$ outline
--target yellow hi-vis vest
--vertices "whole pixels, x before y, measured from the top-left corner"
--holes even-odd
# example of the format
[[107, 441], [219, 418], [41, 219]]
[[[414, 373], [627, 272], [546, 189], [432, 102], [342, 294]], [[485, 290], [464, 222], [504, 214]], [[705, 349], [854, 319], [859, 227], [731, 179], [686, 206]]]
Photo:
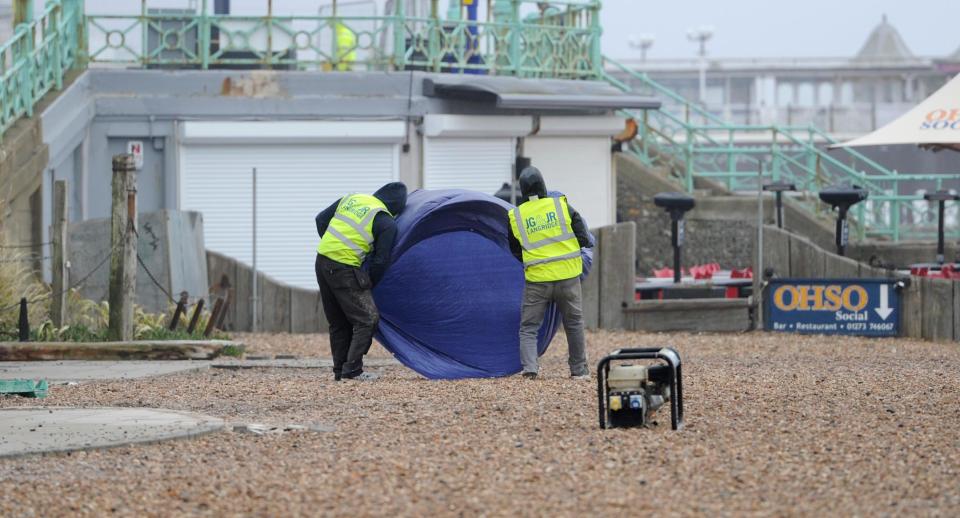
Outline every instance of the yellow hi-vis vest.
[[526, 280], [530, 282], [548, 282], [569, 279], [582, 275], [582, 261], [580, 247], [570, 224], [571, 219], [566, 199], [562, 196], [558, 198], [546, 198], [527, 201], [509, 212], [510, 223], [513, 234], [522, 245], [522, 257]]
[[336, 69], [342, 71], [348, 71], [356, 60], [356, 53], [357, 39], [355, 33], [348, 26], [338, 22], [335, 25], [335, 30], [337, 49], [336, 56], [337, 64]]
[[317, 248], [318, 253], [334, 261], [344, 264], [359, 267], [372, 248], [374, 240], [372, 233], [373, 221], [378, 212], [389, 212], [384, 203], [374, 196], [363, 194], [351, 194], [342, 198]]

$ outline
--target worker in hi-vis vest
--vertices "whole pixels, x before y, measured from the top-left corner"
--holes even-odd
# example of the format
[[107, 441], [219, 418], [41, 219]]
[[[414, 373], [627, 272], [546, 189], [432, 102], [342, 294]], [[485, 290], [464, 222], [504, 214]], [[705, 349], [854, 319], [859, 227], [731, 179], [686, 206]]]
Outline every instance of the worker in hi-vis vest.
[[336, 56], [337, 60], [336, 69], [340, 71], [349, 71], [356, 60], [356, 50], [357, 40], [356, 35], [353, 30], [338, 21], [335, 25], [335, 33], [337, 48]]
[[[329, 333], [335, 379], [371, 380], [378, 378], [376, 374], [364, 372], [362, 359], [369, 349], [380, 318], [371, 291], [384, 275], [397, 232], [395, 219], [406, 206], [407, 188], [402, 182], [392, 182], [383, 186], [372, 195], [360, 194], [349, 194], [338, 200], [316, 216], [317, 231], [321, 238], [315, 263], [315, 267], [324, 313], [329, 324]], [[370, 273], [362, 268], [365, 262]]]
[[527, 378], [536, 378], [539, 372], [537, 342], [537, 335], [548, 305], [554, 301], [560, 311], [568, 343], [568, 359], [571, 376], [575, 378], [589, 378], [590, 373], [586, 358], [580, 277], [583, 270], [581, 248], [591, 248], [590, 238], [582, 217], [568, 204], [565, 196], [548, 197], [544, 180], [539, 170], [534, 167], [525, 167], [519, 178], [522, 202], [517, 208], [508, 210], [511, 233], [508, 239], [513, 253], [523, 263], [525, 279], [519, 336], [522, 375]]

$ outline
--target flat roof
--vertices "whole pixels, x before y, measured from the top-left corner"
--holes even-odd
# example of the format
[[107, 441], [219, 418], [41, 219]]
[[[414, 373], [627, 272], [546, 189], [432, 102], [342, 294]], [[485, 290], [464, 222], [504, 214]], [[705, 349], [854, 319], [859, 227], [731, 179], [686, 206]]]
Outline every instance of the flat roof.
[[656, 98], [625, 93], [605, 82], [582, 80], [552, 80], [454, 75], [446, 76], [435, 75], [424, 79], [422, 89], [424, 96], [429, 97], [491, 104], [500, 109], [541, 110], [568, 110], [575, 111], [633, 109], [657, 109], [662, 105]]

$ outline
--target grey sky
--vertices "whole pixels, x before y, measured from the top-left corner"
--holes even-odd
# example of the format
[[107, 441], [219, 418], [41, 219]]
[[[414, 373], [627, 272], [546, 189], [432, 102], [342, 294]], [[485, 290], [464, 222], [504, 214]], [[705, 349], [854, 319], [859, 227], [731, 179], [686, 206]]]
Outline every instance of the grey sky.
[[925, 56], [943, 56], [960, 48], [960, 33], [956, 29], [960, 16], [960, 0], [603, 0], [602, 25], [604, 29], [603, 52], [613, 58], [639, 57], [639, 51], [630, 48], [626, 41], [631, 34], [653, 33], [656, 38], [647, 58], [695, 57], [696, 46], [686, 39], [686, 29], [703, 25], [713, 25], [716, 34], [706, 47], [709, 55], [720, 57], [833, 57], [854, 55], [885, 12], [914, 54]]

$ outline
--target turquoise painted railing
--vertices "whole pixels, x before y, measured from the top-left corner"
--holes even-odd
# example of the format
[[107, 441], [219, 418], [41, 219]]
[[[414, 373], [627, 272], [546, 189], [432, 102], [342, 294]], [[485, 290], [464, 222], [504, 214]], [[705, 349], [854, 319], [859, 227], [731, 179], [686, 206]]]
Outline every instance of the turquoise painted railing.
[[[858, 238], [879, 237], [898, 241], [903, 238], [915, 239], [932, 237], [936, 231], [936, 212], [918, 191], [931, 191], [960, 185], [960, 175], [905, 174], [887, 169], [854, 149], [845, 148], [827, 149], [836, 140], [814, 127], [790, 127], [729, 124], [716, 115], [659, 84], [648, 76], [606, 58], [604, 78], [622, 90], [656, 96], [664, 101], [664, 109], [629, 114], [639, 122], [639, 135], [630, 145], [630, 151], [648, 165], [666, 167], [680, 179], [688, 192], [693, 192], [695, 178], [709, 179], [733, 192], [757, 190], [761, 167], [763, 180], [789, 181], [807, 194], [797, 198], [813, 212], [825, 211], [815, 194], [824, 187], [839, 183], [860, 185], [869, 192], [868, 202], [855, 205], [852, 215]], [[953, 230], [950, 237], [960, 237], [960, 232]]]
[[211, 15], [204, 1], [198, 13], [175, 13], [149, 10], [146, 1], [142, 0], [139, 15], [87, 15], [88, 63], [135, 65], [147, 67], [204, 68], [242, 65], [309, 70], [381, 70], [418, 69], [432, 71], [563, 78], [597, 77], [600, 61], [599, 0], [566, 0], [550, 2], [563, 8], [544, 16], [525, 14], [536, 3], [529, 0], [497, 2], [490, 21], [445, 20], [438, 16], [412, 17], [405, 14], [402, 1], [396, 3], [396, 12], [383, 16], [288, 16], [269, 12], [263, 16]]
[[[437, 16], [407, 17], [401, 0], [393, 13], [382, 16], [289, 16], [270, 12], [271, 1], [265, 0], [266, 16], [211, 15], [207, 0], [194, 13], [150, 9], [147, 0], [140, 0], [138, 14], [84, 15], [83, 0], [47, 0], [44, 12], [31, 23], [18, 26], [12, 39], [0, 46], [0, 137], [19, 117], [32, 115], [34, 104], [52, 88], [60, 88], [67, 70], [93, 65], [168, 68], [255, 67], [309, 70], [423, 70], [439, 72], [562, 78], [598, 78], [602, 59], [600, 49], [599, 0], [551, 0], [552, 9], [541, 14], [533, 0], [496, 1], [488, 21], [445, 20]], [[432, 13], [438, 12], [435, 0]]]
[[[196, 13], [149, 10], [147, 0], [141, 0], [137, 15], [83, 15], [83, 0], [48, 0], [44, 12], [32, 22], [17, 27], [13, 38], [0, 47], [0, 137], [19, 117], [32, 115], [35, 103], [49, 90], [62, 87], [66, 72], [92, 64], [165, 68], [259, 67], [307, 70], [424, 70], [441, 72], [581, 79], [603, 78], [625, 90], [654, 95], [664, 100], [666, 109], [632, 114], [642, 122], [639, 136], [629, 149], [649, 165], [667, 166], [681, 178], [687, 190], [692, 192], [695, 178], [711, 179], [734, 191], [756, 191], [760, 164], [765, 179], [792, 181], [809, 194], [833, 183], [854, 183], [869, 189], [870, 202], [858, 205], [853, 213], [860, 237], [928, 237], [933, 229], [932, 212], [919, 194], [905, 194], [906, 188], [933, 190], [960, 179], [960, 175], [903, 174], [887, 169], [854, 150], [824, 151], [834, 140], [814, 127], [733, 125], [643, 75], [600, 55], [599, 0], [551, 0], [552, 8], [539, 15], [533, 0], [495, 1], [489, 20], [475, 22], [405, 15], [401, 1], [394, 12], [383, 16], [286, 16], [268, 11], [265, 16], [211, 15], [206, 0]], [[814, 211], [823, 210], [813, 195], [800, 198]], [[605, 64], [620, 75], [621, 80], [606, 71]]]
[[58, 0], [48, 2], [43, 12], [30, 23], [22, 24], [14, 28], [14, 34], [9, 41], [0, 44], [0, 136], [22, 116], [32, 116], [35, 103], [50, 90], [62, 88], [64, 77], [69, 70], [77, 66], [82, 32], [83, 8], [82, 0]]

